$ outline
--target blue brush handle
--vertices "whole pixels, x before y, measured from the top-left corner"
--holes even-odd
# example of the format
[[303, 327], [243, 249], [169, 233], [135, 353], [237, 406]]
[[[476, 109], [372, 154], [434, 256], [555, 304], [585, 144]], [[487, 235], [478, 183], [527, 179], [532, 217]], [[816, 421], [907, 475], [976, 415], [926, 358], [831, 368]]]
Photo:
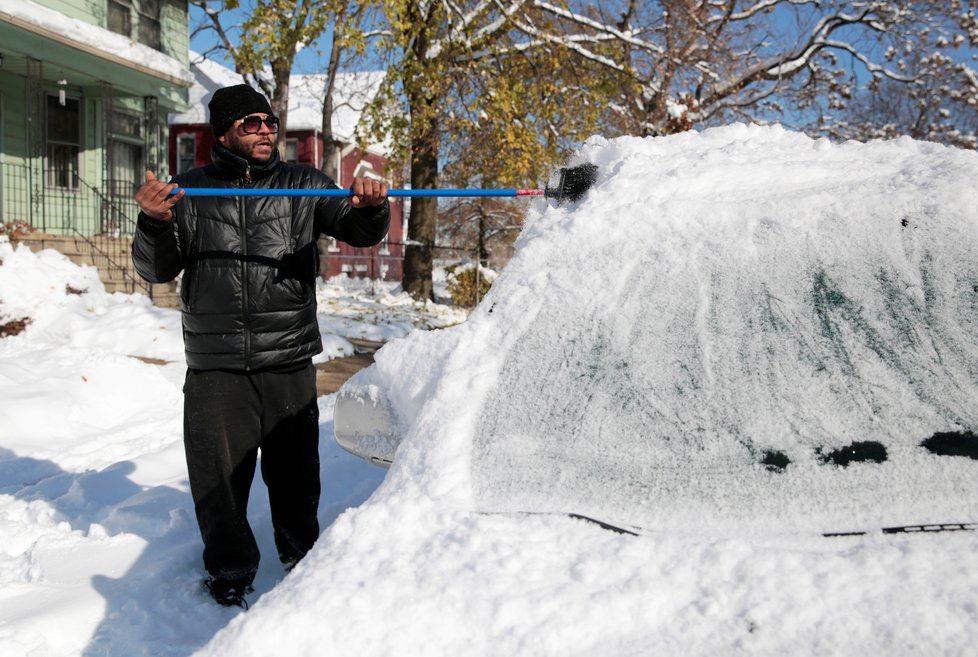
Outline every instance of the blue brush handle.
[[[348, 189], [286, 189], [264, 188], [177, 188], [173, 193], [182, 190], [186, 196], [246, 196], [269, 197], [275, 196], [294, 197], [352, 197], [352, 191]], [[530, 195], [543, 195], [544, 190], [502, 189], [459, 189], [451, 190], [445, 189], [413, 190], [393, 189], [388, 191], [388, 197], [506, 197]]]

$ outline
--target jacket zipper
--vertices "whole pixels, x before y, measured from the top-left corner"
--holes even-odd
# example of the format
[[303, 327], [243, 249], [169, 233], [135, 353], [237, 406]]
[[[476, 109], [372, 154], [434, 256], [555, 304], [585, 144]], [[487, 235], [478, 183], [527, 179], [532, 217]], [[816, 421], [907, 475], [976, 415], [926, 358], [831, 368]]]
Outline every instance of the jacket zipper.
[[[242, 288], [242, 323], [244, 330], [244, 342], [245, 370], [250, 370], [251, 360], [251, 328], [248, 319], [248, 310], [249, 296], [246, 258], [248, 254], [247, 241], [247, 225], [245, 213], [246, 209], [245, 197], [239, 197], [239, 216], [241, 235], [241, 245], [242, 255], [241, 266]], [[246, 164], [242, 187], [246, 184], [251, 184], [250, 164]]]
[[186, 308], [188, 312], [192, 313], [195, 305], [196, 293], [199, 288], [199, 261], [196, 256], [200, 252], [201, 241], [202, 243], [201, 230], [199, 224], [199, 217], [195, 221], [192, 239], [188, 256], [188, 260], [194, 263], [192, 267], [184, 270], [184, 279], [180, 285], [186, 284]]

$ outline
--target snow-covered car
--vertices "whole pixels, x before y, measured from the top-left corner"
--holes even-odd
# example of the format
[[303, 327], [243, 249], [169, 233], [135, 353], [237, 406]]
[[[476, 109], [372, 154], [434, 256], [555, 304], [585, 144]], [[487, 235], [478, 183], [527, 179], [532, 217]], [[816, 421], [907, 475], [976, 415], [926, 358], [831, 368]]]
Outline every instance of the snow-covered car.
[[973, 529], [978, 516], [978, 301], [978, 155], [911, 140], [836, 145], [776, 128], [734, 126], [662, 139], [591, 140], [578, 156], [599, 166], [597, 183], [584, 200], [568, 207], [534, 206], [515, 254], [487, 297], [462, 326], [395, 340], [376, 354], [376, 363], [347, 382], [336, 398], [334, 432], [340, 446], [376, 464], [438, 462], [432, 454], [448, 453], [464, 474], [474, 509], [486, 512], [555, 513], [587, 517], [627, 531], [704, 531], [712, 535], [842, 534], [890, 528]]

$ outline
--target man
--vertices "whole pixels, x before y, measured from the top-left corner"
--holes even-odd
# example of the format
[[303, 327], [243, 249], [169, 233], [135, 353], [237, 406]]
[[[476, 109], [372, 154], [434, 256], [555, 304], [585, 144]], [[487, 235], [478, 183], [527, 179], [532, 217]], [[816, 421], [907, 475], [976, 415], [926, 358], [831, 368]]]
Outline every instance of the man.
[[245, 513], [260, 447], [261, 472], [268, 489], [276, 546], [284, 568], [289, 571], [313, 545], [319, 534], [317, 512], [320, 493], [318, 450], [318, 412], [312, 356], [322, 351], [316, 308], [317, 238], [324, 233], [358, 247], [375, 245], [385, 236], [390, 219], [386, 184], [361, 177], [352, 181], [353, 198], [185, 196], [182, 187], [319, 189], [336, 187], [333, 181], [313, 168], [281, 162], [276, 145], [278, 122], [264, 96], [244, 84], [216, 90], [209, 104], [210, 122], [218, 141], [212, 151], [212, 164], [178, 175], [169, 183], [158, 181], [150, 170], [135, 197], [140, 209], [133, 246], [134, 268], [151, 283], [171, 282], [182, 270], [181, 289], [184, 339], [188, 368], [184, 389], [184, 439], [191, 490], [204, 546], [205, 585], [218, 604], [245, 606], [259, 562], [259, 552]]

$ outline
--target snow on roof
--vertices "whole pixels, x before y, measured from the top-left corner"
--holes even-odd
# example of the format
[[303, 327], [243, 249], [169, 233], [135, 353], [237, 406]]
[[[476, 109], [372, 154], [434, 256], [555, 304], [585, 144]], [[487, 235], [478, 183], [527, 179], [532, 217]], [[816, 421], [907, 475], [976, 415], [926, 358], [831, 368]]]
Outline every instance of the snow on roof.
[[173, 83], [188, 87], [192, 81], [191, 75], [181, 62], [157, 50], [136, 42], [125, 36], [75, 18], [28, 0], [0, 0], [0, 19], [20, 26], [86, 51], [95, 53], [106, 59], [134, 68], [140, 69], [149, 74], [167, 78]]
[[[346, 73], [338, 75], [334, 92], [334, 110], [332, 120], [332, 127], [334, 134], [344, 141], [352, 141], [364, 108], [376, 95], [385, 76], [382, 71], [370, 71], [366, 72]], [[295, 128], [306, 129], [316, 129], [321, 127], [322, 100], [327, 76], [320, 74], [293, 75], [291, 81], [289, 111], [289, 125]]]
[[193, 79], [193, 83], [188, 92], [188, 99], [189, 109], [185, 112], [169, 114], [168, 121], [170, 125], [179, 124], [192, 124], [207, 123], [208, 119], [207, 110], [207, 104], [217, 89], [243, 83], [243, 78], [235, 72], [209, 59], [204, 59], [197, 53], [190, 51], [190, 69]]
[[[363, 109], [375, 96], [384, 78], [384, 73], [378, 70], [366, 72], [342, 73], [338, 75], [334, 92], [334, 110], [332, 118], [332, 127], [334, 134], [341, 142], [355, 142], [355, 134]], [[207, 104], [218, 88], [244, 83], [243, 77], [225, 66], [191, 51], [190, 56], [194, 83], [189, 92], [190, 110], [169, 115], [169, 125], [208, 123]], [[321, 74], [291, 75], [288, 123], [288, 130], [317, 130], [321, 128], [322, 98], [327, 76]]]

